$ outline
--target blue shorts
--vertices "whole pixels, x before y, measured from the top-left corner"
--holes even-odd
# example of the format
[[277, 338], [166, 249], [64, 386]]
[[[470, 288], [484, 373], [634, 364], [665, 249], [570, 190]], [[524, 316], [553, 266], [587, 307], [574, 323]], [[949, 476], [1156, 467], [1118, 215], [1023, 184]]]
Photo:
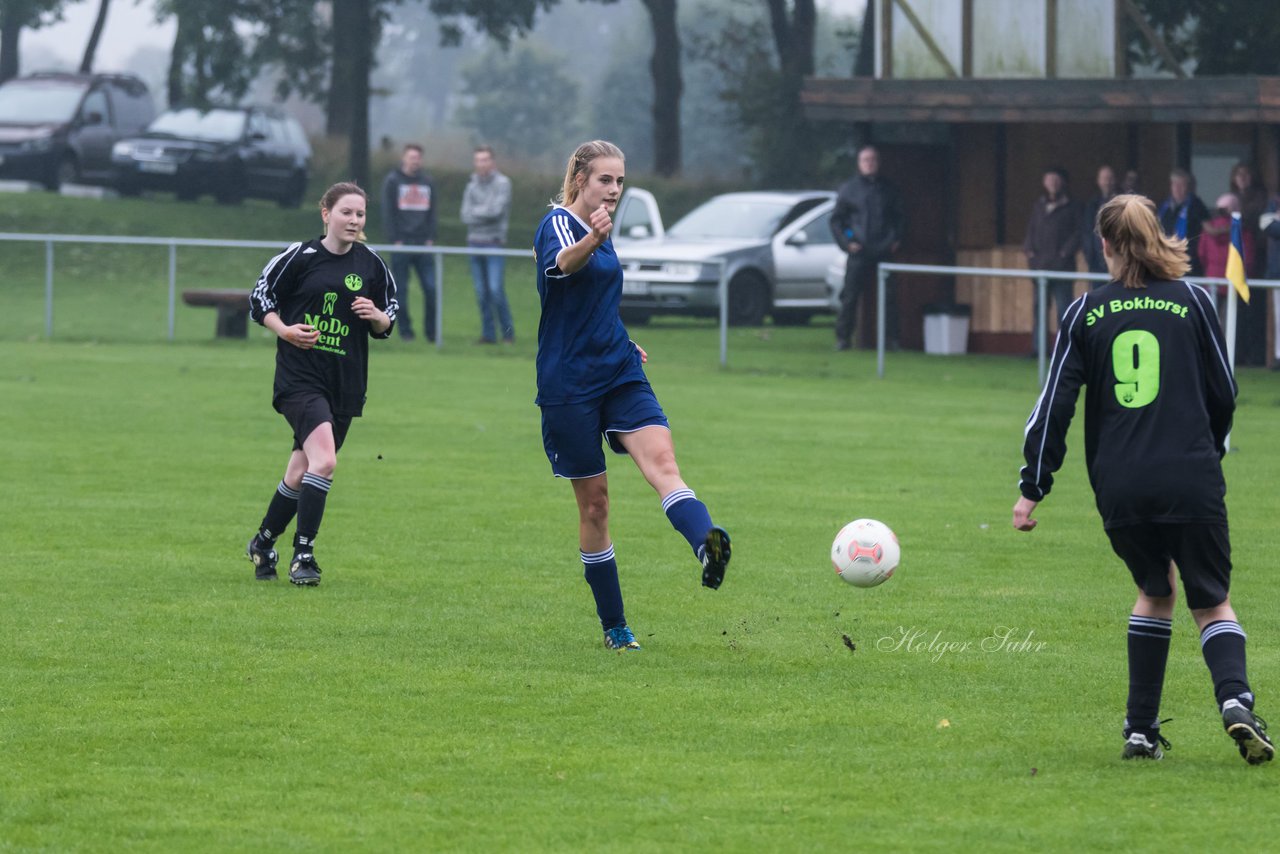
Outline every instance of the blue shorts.
[[544, 448], [555, 476], [570, 479], [580, 479], [598, 475], [606, 472], [605, 457], [601, 442], [602, 436], [616, 453], [626, 453], [616, 434], [634, 432], [644, 427], [654, 425], [669, 427], [668, 422], [648, 381], [627, 383], [611, 390], [604, 395], [581, 403], [560, 405], [542, 406], [542, 427]]

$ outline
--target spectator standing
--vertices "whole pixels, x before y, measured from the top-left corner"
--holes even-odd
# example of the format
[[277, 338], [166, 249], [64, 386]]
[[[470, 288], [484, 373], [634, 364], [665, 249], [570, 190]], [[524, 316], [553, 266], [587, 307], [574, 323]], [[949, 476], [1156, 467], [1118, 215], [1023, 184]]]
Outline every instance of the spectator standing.
[[1196, 278], [1204, 275], [1198, 252], [1198, 242], [1210, 214], [1203, 202], [1194, 192], [1194, 178], [1187, 170], [1176, 168], [1170, 172], [1170, 195], [1159, 207], [1158, 216], [1162, 229], [1166, 235], [1186, 240], [1191, 265], [1190, 274]]
[[1124, 194], [1130, 194], [1143, 195], [1139, 189], [1140, 181], [1140, 176], [1138, 170], [1129, 167], [1126, 171], [1120, 183], [1120, 192]]
[[[1023, 247], [1030, 269], [1050, 271], [1076, 271], [1076, 254], [1080, 247], [1079, 208], [1070, 197], [1067, 187], [1068, 176], [1065, 170], [1055, 167], [1044, 172], [1042, 183], [1044, 194], [1033, 204]], [[1047, 289], [1056, 306], [1056, 316], [1060, 322], [1073, 298], [1073, 283], [1069, 280], [1049, 280]], [[1033, 343], [1039, 340], [1039, 290], [1037, 286], [1033, 302]]]
[[[396, 245], [421, 246], [434, 244], [437, 233], [437, 215], [434, 202], [434, 186], [430, 177], [422, 169], [423, 147], [411, 142], [404, 147], [399, 167], [388, 174], [383, 184], [383, 213], [387, 238]], [[414, 338], [409, 300], [409, 283], [410, 267], [416, 269], [425, 303], [424, 332], [429, 341], [435, 342], [436, 318], [434, 259], [427, 253], [392, 253], [389, 259], [392, 274], [399, 287], [400, 314], [398, 318], [401, 338], [408, 341]]]
[[[1102, 253], [1101, 241], [1095, 229], [1097, 215], [1100, 209], [1117, 194], [1117, 185], [1115, 169], [1105, 164], [1098, 169], [1097, 178], [1098, 195], [1086, 205], [1081, 223], [1081, 242], [1089, 272], [1103, 274], [1109, 273]], [[1089, 285], [1093, 288], [1102, 286], [1105, 282], [1091, 281]]]
[[[1234, 194], [1225, 193], [1216, 200], [1214, 214], [1207, 222], [1197, 248], [1200, 263], [1204, 276], [1212, 278], [1224, 278], [1229, 254], [1232, 213], [1240, 211], [1240, 200]], [[1246, 271], [1252, 270], [1256, 256], [1254, 235], [1250, 230], [1242, 228], [1243, 263]], [[1224, 317], [1227, 285], [1219, 285], [1211, 289], [1216, 293], [1217, 308], [1220, 317]]]
[[[1231, 172], [1229, 192], [1238, 197], [1241, 216], [1243, 240], [1247, 251], [1251, 240], [1253, 249], [1245, 253], [1245, 275], [1250, 278], [1262, 278], [1266, 267], [1265, 247], [1262, 242], [1260, 219], [1268, 204], [1269, 194], [1249, 164], [1242, 161], [1235, 164]], [[1236, 357], [1238, 365], [1261, 365], [1266, 363], [1266, 301], [1256, 301], [1251, 304], [1242, 302], [1239, 306], [1236, 340]]]
[[[1260, 230], [1267, 240], [1266, 249], [1266, 279], [1280, 279], [1280, 193], [1272, 197], [1260, 219]], [[1280, 294], [1269, 290], [1269, 298], [1272, 304], [1274, 321], [1273, 368], [1280, 367]]]
[[[878, 150], [873, 145], [862, 145], [857, 154], [858, 174], [839, 188], [830, 224], [835, 241], [848, 255], [839, 311], [835, 328], [835, 350], [847, 350], [851, 348], [856, 327], [857, 304], [864, 287], [870, 282], [879, 262], [887, 260], [897, 251], [902, 239], [905, 219], [897, 188], [881, 176]], [[898, 338], [896, 292], [890, 287], [886, 291], [885, 320], [886, 337], [891, 348], [896, 346]]]
[[[500, 248], [505, 246], [511, 200], [511, 183], [509, 178], [497, 170], [492, 149], [486, 145], [476, 147], [473, 156], [473, 172], [464, 192], [461, 209], [461, 220], [467, 227], [467, 245], [475, 247]], [[499, 255], [472, 255], [470, 261], [481, 324], [480, 344], [494, 344], [499, 330], [505, 344], [514, 342], [514, 328], [504, 285], [505, 259]]]
[[[1246, 233], [1252, 233], [1255, 238], [1255, 245], [1260, 231], [1260, 217], [1267, 208], [1269, 199], [1266, 187], [1258, 181], [1251, 166], [1243, 162], [1238, 162], [1232, 169], [1228, 192], [1235, 195], [1239, 201], [1239, 210], [1242, 215], [1242, 227]], [[1252, 276], [1260, 275], [1264, 268], [1265, 260], [1259, 255], [1254, 265], [1246, 265], [1247, 273]]]

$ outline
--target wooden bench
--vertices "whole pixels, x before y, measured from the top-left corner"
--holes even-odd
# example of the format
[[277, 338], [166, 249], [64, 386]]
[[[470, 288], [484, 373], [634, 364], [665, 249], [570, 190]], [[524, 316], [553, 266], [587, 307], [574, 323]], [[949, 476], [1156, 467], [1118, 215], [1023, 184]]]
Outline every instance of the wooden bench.
[[182, 296], [183, 302], [193, 306], [216, 307], [217, 315], [215, 335], [219, 337], [247, 338], [247, 326], [249, 310], [249, 291], [238, 289], [192, 289], [183, 291]]

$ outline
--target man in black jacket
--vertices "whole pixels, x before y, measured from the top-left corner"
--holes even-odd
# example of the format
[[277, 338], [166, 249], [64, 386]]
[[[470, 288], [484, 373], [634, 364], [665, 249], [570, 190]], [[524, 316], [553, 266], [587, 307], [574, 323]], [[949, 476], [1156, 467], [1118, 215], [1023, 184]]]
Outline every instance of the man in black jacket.
[[[839, 188], [835, 206], [830, 222], [835, 242], [848, 253], [844, 284], [840, 297], [840, 308], [835, 327], [835, 350], [850, 350], [856, 327], [857, 303], [863, 289], [872, 278], [879, 262], [886, 260], [898, 249], [902, 238], [904, 219], [900, 197], [895, 187], [879, 175], [878, 149], [871, 145], [864, 145], [857, 151], [858, 174]], [[897, 346], [896, 294], [891, 288], [886, 291], [886, 336], [891, 346]]]

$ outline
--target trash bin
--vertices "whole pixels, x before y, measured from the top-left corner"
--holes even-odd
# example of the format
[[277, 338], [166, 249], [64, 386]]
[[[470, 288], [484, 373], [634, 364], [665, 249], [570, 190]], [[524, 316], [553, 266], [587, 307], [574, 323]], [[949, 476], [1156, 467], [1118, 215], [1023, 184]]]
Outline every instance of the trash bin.
[[967, 352], [967, 340], [972, 306], [961, 304], [932, 304], [924, 306], [924, 349], [926, 354], [939, 355], [948, 355], [963, 354]]

